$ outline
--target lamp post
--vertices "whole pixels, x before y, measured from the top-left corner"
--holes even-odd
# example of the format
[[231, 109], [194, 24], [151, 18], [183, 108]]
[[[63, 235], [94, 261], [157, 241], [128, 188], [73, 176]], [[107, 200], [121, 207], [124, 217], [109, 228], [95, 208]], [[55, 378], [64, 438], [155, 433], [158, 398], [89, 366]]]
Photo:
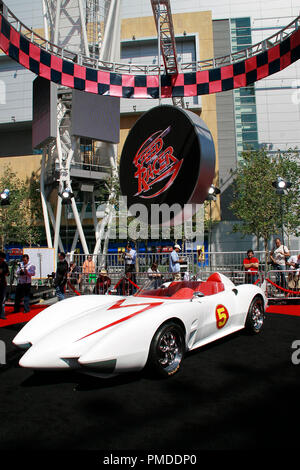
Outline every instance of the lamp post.
[[66, 243], [66, 248], [68, 251], [68, 206], [72, 204], [72, 198], [74, 198], [74, 194], [72, 192], [70, 188], [67, 187], [59, 193], [59, 195], [62, 199], [62, 204], [65, 205], [65, 224], [66, 234], [66, 238], [65, 245]]
[[212, 184], [208, 190], [208, 194], [206, 198], [209, 202], [209, 228], [208, 241], [209, 261], [209, 266], [211, 263], [211, 259], [210, 261], [211, 255], [211, 244], [212, 224], [212, 213], [211, 202], [216, 200], [216, 196], [220, 193], [220, 189], [215, 186]]
[[[10, 190], [8, 189], [4, 189], [0, 194], [0, 206], [6, 206], [10, 204]], [[2, 249], [4, 249], [5, 243], [5, 230], [3, 230], [3, 232], [1, 236], [0, 237], [1, 241]], [[4, 224], [7, 219], [7, 210], [4, 210], [2, 215], [1, 218]]]
[[283, 204], [282, 195], [287, 194], [287, 189], [291, 187], [291, 182], [287, 181], [281, 177], [277, 177], [277, 179], [276, 180], [272, 182], [272, 186], [275, 188], [276, 192], [280, 197], [280, 207], [281, 227], [281, 235], [283, 246], [284, 244], [284, 233], [283, 212]]

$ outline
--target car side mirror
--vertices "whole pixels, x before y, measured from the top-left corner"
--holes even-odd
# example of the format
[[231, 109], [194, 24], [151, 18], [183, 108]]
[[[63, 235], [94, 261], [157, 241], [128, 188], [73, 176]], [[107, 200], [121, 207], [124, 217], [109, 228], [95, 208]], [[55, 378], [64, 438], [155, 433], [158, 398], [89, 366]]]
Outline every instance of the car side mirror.
[[193, 296], [191, 300], [204, 297], [204, 294], [200, 291], [195, 291], [193, 294]]

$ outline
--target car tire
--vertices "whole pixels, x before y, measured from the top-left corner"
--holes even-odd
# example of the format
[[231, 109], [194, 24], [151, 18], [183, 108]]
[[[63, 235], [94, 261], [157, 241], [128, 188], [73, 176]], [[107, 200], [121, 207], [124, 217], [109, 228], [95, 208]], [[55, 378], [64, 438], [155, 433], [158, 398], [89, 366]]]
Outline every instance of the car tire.
[[162, 325], [156, 332], [152, 340], [149, 352], [148, 362], [148, 366], [151, 371], [155, 373], [156, 376], [163, 377], [168, 377], [177, 373], [181, 365], [185, 352], [185, 336], [182, 328], [177, 324], [173, 322], [169, 322]]
[[252, 301], [249, 308], [245, 324], [245, 328], [248, 333], [253, 334], [259, 334], [262, 329], [264, 322], [265, 317], [264, 302], [261, 296], [255, 296]]

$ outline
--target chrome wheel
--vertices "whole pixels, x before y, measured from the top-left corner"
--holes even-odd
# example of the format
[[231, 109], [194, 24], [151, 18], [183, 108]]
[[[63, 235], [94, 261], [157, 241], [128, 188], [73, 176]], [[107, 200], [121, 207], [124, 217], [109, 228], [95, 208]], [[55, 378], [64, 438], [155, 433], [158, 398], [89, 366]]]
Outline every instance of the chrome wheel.
[[253, 328], [256, 330], [260, 330], [263, 324], [264, 320], [264, 315], [261, 304], [260, 305], [257, 301], [253, 307], [252, 312], [252, 318]]
[[160, 327], [153, 338], [149, 353], [148, 363], [151, 368], [155, 370], [156, 373], [163, 376], [169, 376], [175, 374], [180, 367], [185, 351], [185, 337], [182, 328], [175, 323], [171, 322]]
[[160, 354], [159, 362], [163, 368], [165, 368], [167, 372], [171, 371], [179, 365], [182, 359], [183, 355], [183, 351], [177, 336], [171, 331], [167, 331], [161, 338], [158, 346], [159, 356]]
[[255, 297], [252, 301], [249, 310], [246, 322], [246, 326], [245, 324], [247, 330], [253, 333], [259, 333], [262, 329], [265, 317], [264, 306], [263, 301], [261, 297]]

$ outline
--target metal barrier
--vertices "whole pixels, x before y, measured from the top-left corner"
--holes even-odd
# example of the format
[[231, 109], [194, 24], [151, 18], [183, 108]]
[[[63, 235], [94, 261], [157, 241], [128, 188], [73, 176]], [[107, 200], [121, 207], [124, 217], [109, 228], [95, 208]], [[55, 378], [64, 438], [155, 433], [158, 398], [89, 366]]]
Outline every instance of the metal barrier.
[[267, 272], [266, 277], [266, 294], [269, 300], [284, 300], [288, 299], [299, 300], [300, 298], [300, 270], [272, 270]]
[[[71, 261], [75, 262], [78, 267], [84, 271], [84, 264], [90, 255], [95, 266], [95, 271], [105, 268], [110, 272], [117, 272], [122, 273], [125, 269], [125, 252], [121, 252], [119, 253], [107, 254], [103, 259], [103, 255], [92, 255], [74, 254], [69, 262]], [[138, 253], [136, 261], [136, 272], [146, 272], [153, 263], [156, 262], [160, 270], [166, 272], [169, 268], [169, 255], [168, 251], [163, 253]], [[193, 271], [194, 259], [195, 261], [194, 254], [189, 252], [181, 253], [179, 257], [183, 259], [182, 269]]]
[[[181, 275], [194, 279], [206, 280], [210, 274], [217, 271], [222, 273], [232, 280], [235, 285], [254, 282], [265, 289], [267, 297], [271, 300], [300, 299], [300, 280], [297, 284], [293, 284], [292, 274], [296, 274], [290, 270], [280, 271], [268, 270], [266, 276], [264, 271], [265, 263], [265, 252], [253, 252], [260, 262], [260, 269], [255, 279], [243, 270], [243, 261], [246, 256], [244, 252], [217, 252], [205, 253], [204, 258], [199, 261], [197, 252], [184, 252], [179, 255], [183, 262], [181, 266]], [[98, 293], [106, 293], [107, 287], [100, 279], [101, 270], [105, 269], [110, 280], [110, 287], [114, 287], [118, 282], [119, 292], [122, 284], [123, 292], [132, 292], [131, 283], [126, 280], [124, 252], [105, 255], [104, 262], [102, 255], [93, 255], [75, 254], [66, 258], [69, 264], [75, 263], [75, 268], [70, 269], [66, 291], [67, 296]], [[169, 252], [147, 253], [138, 253], [132, 282], [140, 288], [149, 277], [148, 270], [151, 266], [155, 262], [164, 281], [171, 280], [172, 276], [169, 272]], [[45, 295], [55, 294], [52, 277], [50, 272], [48, 279], [33, 279], [32, 284], [35, 292], [45, 290]], [[11, 285], [15, 285], [17, 280], [12, 272]], [[92, 263], [88, 266], [88, 255], [92, 258]], [[298, 253], [296, 250], [290, 250], [291, 255]], [[130, 284], [130, 288], [125, 287], [125, 281]]]
[[[84, 274], [80, 273], [69, 277], [66, 289], [67, 296], [86, 294], [104, 294], [108, 293], [108, 288], [112, 289], [112, 294], [125, 295], [131, 295], [135, 293], [138, 288], [142, 287], [147, 280], [151, 278], [151, 274], [146, 271], [131, 272], [129, 276], [125, 274], [124, 267], [119, 270], [113, 269], [108, 270], [107, 274], [109, 279], [109, 283], [104, 285], [99, 282], [99, 273]], [[295, 271], [289, 270], [274, 270], [268, 271], [266, 275], [261, 271], [251, 274], [241, 270], [233, 270], [219, 269], [220, 272], [230, 279], [237, 286], [243, 284], [254, 284], [263, 288], [268, 299], [273, 301], [292, 300], [300, 300], [300, 274]], [[214, 269], [201, 269], [194, 273], [181, 270], [181, 279], [200, 280], [206, 281], [210, 275], [217, 271]], [[161, 282], [173, 281], [173, 275], [167, 269], [159, 270], [158, 286]], [[161, 265], [165, 268], [167, 266]]]
[[[188, 271], [191, 275], [195, 275], [200, 269], [208, 272], [217, 271], [221, 272], [244, 271], [243, 261], [246, 257], [246, 251], [218, 252], [206, 252], [199, 261], [197, 251], [186, 251], [180, 253], [179, 257], [184, 259], [181, 270]], [[167, 272], [169, 268], [169, 258], [170, 252], [155, 252], [137, 253], [136, 272], [146, 272], [153, 262], [157, 263], [158, 269], [162, 272]], [[120, 273], [124, 272], [125, 268], [124, 252], [118, 253], [109, 253], [103, 259], [103, 255], [91, 255], [94, 263], [96, 271], [105, 268], [110, 272], [116, 272]], [[264, 272], [266, 264], [266, 255], [264, 251], [254, 251], [254, 255], [259, 261], [259, 270]], [[73, 254], [72, 259], [78, 267], [82, 267], [88, 256], [83, 254]], [[295, 250], [290, 250], [291, 256], [299, 252]]]
[[[229, 252], [211, 252], [205, 253], [205, 259], [203, 263], [203, 268], [220, 271], [221, 270], [234, 270], [238, 271], [243, 270], [243, 261], [246, 257], [246, 251], [231, 251]], [[260, 270], [264, 270], [266, 262], [266, 255], [264, 251], [254, 251], [254, 255], [259, 261]]]
[[[131, 272], [126, 274], [112, 271], [107, 273], [109, 281], [104, 285], [98, 282], [100, 276], [82, 277], [80, 282], [75, 285], [75, 283], [68, 282], [67, 287], [67, 295], [71, 296], [85, 294], [105, 294], [130, 295], [134, 294], [137, 290], [143, 286], [147, 280], [153, 279], [153, 273], [143, 272]], [[253, 274], [245, 273], [245, 271], [223, 271], [223, 274], [227, 276], [236, 286], [247, 283], [262, 286], [264, 279], [264, 274], [260, 272]], [[210, 275], [215, 271], [202, 270], [194, 274], [182, 271], [181, 276], [182, 280], [207, 280]], [[167, 271], [159, 271], [156, 276], [157, 283], [157, 287], [164, 282], [168, 282], [173, 280], [173, 274]]]

